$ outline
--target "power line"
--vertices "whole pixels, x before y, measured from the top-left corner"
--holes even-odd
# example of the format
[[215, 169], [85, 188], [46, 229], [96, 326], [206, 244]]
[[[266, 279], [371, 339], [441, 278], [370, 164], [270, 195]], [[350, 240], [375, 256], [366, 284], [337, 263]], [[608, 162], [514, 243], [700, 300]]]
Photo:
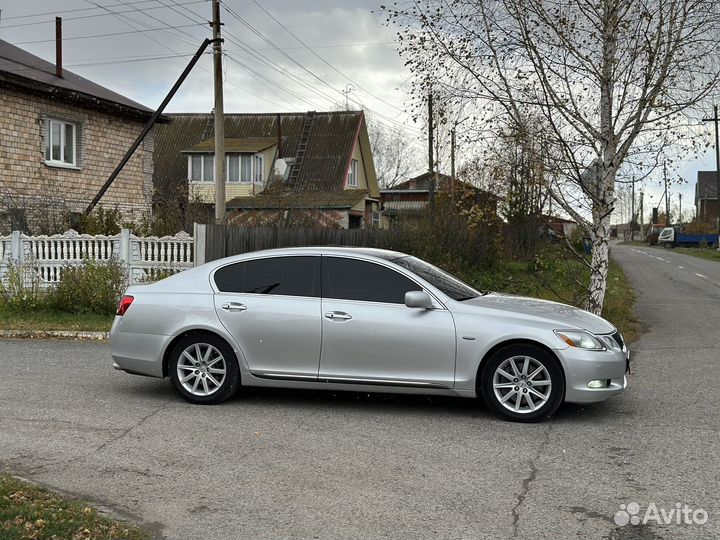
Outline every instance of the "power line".
[[401, 112], [406, 112], [380, 97], [374, 94], [365, 88], [359, 83], [353, 80], [348, 76], [330, 63], [323, 57], [319, 54], [273, 15], [256, 0], [252, 0], [254, 4], [281, 27], [307, 50], [340, 75], [366, 93], [385, 104]]
[[[176, 26], [160, 28], [151, 28], [143, 30], [138, 30], [118, 32], [80, 36], [75, 36], [69, 37], [63, 36], [63, 41], [109, 37], [157, 31], [168, 29], [175, 29], [192, 27], [197, 25], [183, 25], [179, 26]], [[17, 46], [22, 45], [55, 42], [55, 38], [49, 39], [37, 40], [14, 43]], [[191, 56], [194, 53], [190, 53]]]
[[[41, 16], [52, 15], [54, 16], [67, 13], [81, 12], [86, 11], [98, 8], [76, 8], [72, 9], [57, 11], [53, 11], [37, 13], [33, 14], [19, 15], [7, 17], [3, 17], [3, 20], [10, 20], [28, 18], [32, 18]], [[139, 0], [131, 3], [135, 4], [139, 4], [152, 3], [158, 0]], [[113, 4], [106, 6], [110, 8], [120, 6], [123, 4]]]
[[[114, 12], [106, 8], [117, 6], [120, 4], [115, 4], [111, 6], [103, 6], [95, 5], [94, 8], [84, 8], [87, 9], [103, 9], [109, 13], [103, 13], [63, 18], [64, 21], [78, 20], [92, 18], [103, 17], [112, 14], [118, 15], [124, 13], [128, 13], [138, 11], [138, 7], [134, 9]], [[0, 30], [8, 29], [12, 28], [30, 26], [44, 24], [54, 24], [54, 18], [53, 20], [22, 23], [4, 26], [0, 26]], [[205, 3], [206, 0], [194, 0], [180, 5], [189, 5], [201, 3]], [[146, 7], [144, 11], [159, 9], [163, 9], [163, 6]]]
[[[282, 50], [255, 28], [252, 24], [248, 22], [239, 15], [231, 8], [224, 4], [225, 10], [264, 41], [296, 65], [333, 91], [344, 97], [343, 92], [335, 88], [325, 80], [300, 63]], [[376, 111], [373, 113], [387, 122], [395, 124], [404, 128], [414, 131], [419, 134], [420, 130], [406, 125]], [[316, 90], [314, 91], [321, 94], [332, 102], [336, 102], [333, 99], [323, 92]], [[349, 100], [362, 108], [366, 108], [363, 104], [353, 99]], [[226, 30], [225, 35], [229, 34]]]

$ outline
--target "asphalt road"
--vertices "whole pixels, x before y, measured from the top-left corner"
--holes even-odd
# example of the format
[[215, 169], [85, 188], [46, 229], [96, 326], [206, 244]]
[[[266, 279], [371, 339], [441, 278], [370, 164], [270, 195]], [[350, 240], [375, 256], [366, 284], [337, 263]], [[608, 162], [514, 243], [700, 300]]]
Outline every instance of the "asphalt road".
[[[720, 537], [720, 436], [720, 401], [716, 379], [719, 358], [720, 264], [660, 250], [617, 246], [612, 249], [638, 290], [638, 313], [648, 330], [632, 348], [634, 373], [627, 392], [600, 405], [562, 407], [551, 421], [534, 425], [513, 424], [494, 419], [482, 404], [456, 399], [251, 389], [218, 407], [190, 406], [177, 397], [167, 381], [142, 378], [112, 371], [107, 344], [63, 341], [0, 341], [0, 469], [90, 500], [147, 524], [156, 534], [171, 538], [233, 539], [238, 538], [637, 538]], [[678, 502], [709, 513], [705, 525], [616, 525], [612, 518], [624, 503], [639, 502], [642, 516], [650, 503], [670, 512]]]

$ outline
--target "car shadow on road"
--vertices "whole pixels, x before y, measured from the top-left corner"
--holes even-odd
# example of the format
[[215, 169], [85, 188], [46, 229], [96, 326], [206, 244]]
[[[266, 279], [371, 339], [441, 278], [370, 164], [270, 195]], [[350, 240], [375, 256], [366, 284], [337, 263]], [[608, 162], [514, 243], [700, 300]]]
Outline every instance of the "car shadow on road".
[[[359, 392], [347, 391], [254, 387], [242, 387], [234, 397], [218, 406], [241, 408], [245, 406], [268, 407], [296, 407], [313, 408], [347, 412], [365, 411], [392, 415], [413, 414], [420, 412], [425, 415], [450, 416], [461, 418], [508, 422], [493, 415], [483, 400], [449, 396]], [[605, 402], [590, 404], [562, 404], [552, 417], [552, 422], [571, 423], [603, 422], [633, 415], [623, 408], [614, 405], [614, 399]], [[137, 380], [128, 381], [119, 388], [115, 383], [114, 390], [128, 397], [163, 402], [178, 400], [177, 404], [187, 404], [174, 390], [167, 379], [143, 379], [139, 385]]]

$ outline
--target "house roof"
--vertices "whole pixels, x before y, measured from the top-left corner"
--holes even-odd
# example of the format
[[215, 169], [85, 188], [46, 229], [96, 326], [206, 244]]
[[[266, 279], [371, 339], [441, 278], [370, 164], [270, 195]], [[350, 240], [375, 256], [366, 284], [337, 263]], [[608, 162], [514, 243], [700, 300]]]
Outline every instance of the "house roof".
[[289, 209], [328, 208], [344, 209], [350, 208], [368, 196], [368, 190], [351, 189], [347, 190], [327, 192], [309, 191], [299, 193], [291, 190], [266, 190], [253, 197], [239, 197], [229, 200], [226, 206], [228, 210], [267, 209]]
[[0, 86], [18, 87], [39, 94], [63, 98], [85, 106], [93, 107], [145, 120], [153, 114], [153, 110], [124, 96], [77, 75], [63, 68], [63, 77], [57, 77], [55, 65], [0, 39]]
[[[235, 153], [242, 152], [258, 152], [269, 148], [277, 144], [277, 137], [250, 137], [248, 138], [225, 138], [225, 152]], [[214, 138], [210, 138], [190, 148], [182, 151], [185, 153], [214, 153], [215, 147], [215, 143]]]
[[[294, 113], [225, 113], [225, 136], [229, 139], [254, 140], [258, 139], [277, 140], [279, 116], [282, 140], [282, 158], [295, 158], [305, 123], [309, 119], [310, 128], [302, 166], [298, 177], [293, 186], [294, 192], [337, 192], [343, 189], [347, 171], [356, 140], [365, 122], [362, 111], [335, 111], [329, 112]], [[213, 113], [168, 114], [172, 121], [169, 125], [155, 126], [155, 161], [154, 184], [156, 189], [162, 193], [172, 196], [178, 185], [184, 185], [187, 179], [187, 159], [183, 152], [213, 138]], [[371, 196], [379, 197], [376, 182], [370, 185]], [[366, 158], [372, 163], [370, 155]]]
[[698, 174], [695, 192], [695, 202], [698, 203], [698, 200], [707, 198], [710, 199], [717, 199], [717, 175], [716, 171], [698, 171]]

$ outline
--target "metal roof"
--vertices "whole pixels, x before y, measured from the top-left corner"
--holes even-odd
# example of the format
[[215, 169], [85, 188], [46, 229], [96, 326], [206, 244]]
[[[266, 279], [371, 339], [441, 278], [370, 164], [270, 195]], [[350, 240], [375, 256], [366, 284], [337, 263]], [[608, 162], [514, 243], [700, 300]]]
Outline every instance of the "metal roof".
[[147, 119], [155, 111], [124, 96], [77, 75], [63, 68], [63, 77], [57, 77], [55, 65], [0, 39], [0, 85], [18, 87], [38, 93], [66, 99], [87, 106], [100, 108], [107, 111]]
[[320, 192], [316, 191], [298, 192], [287, 190], [278, 190], [268, 189], [253, 197], [237, 197], [227, 202], [227, 209], [282, 209], [291, 208], [295, 209], [326, 208], [348, 209], [352, 207], [368, 195], [368, 190], [351, 189], [334, 192]]
[[[356, 137], [364, 121], [362, 111], [314, 112], [306, 151], [300, 173], [293, 187], [294, 191], [334, 192], [342, 191]], [[173, 195], [178, 186], [187, 184], [187, 157], [182, 152], [212, 137], [213, 113], [182, 113], [166, 115], [172, 119], [171, 124], [155, 126], [155, 161], [154, 184], [156, 189], [165, 194]], [[225, 113], [225, 137], [233, 139], [264, 138], [278, 138], [277, 113]], [[304, 124], [309, 113], [279, 113], [282, 139], [282, 158], [295, 158]]]
[[[277, 137], [268, 137], [231, 138], [225, 137], [225, 153], [252, 152], [257, 152], [265, 150], [277, 144]], [[215, 143], [214, 138], [210, 138], [190, 148], [182, 151], [185, 153], [214, 153], [215, 147]]]

